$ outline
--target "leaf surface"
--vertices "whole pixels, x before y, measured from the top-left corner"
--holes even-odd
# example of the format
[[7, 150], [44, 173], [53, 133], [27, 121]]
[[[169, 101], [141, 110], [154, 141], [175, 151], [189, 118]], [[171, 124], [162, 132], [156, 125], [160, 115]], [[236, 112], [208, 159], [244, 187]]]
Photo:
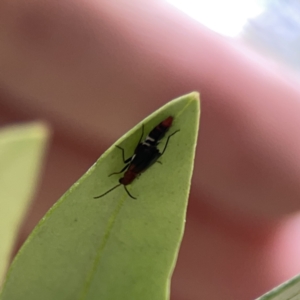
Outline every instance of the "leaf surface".
[[200, 114], [198, 93], [192, 93], [170, 102], [148, 117], [117, 141], [116, 144], [124, 148], [126, 158], [132, 155], [141, 134], [142, 123], [146, 134], [168, 116], [174, 116], [174, 122], [165, 138], [161, 142], [158, 148], [163, 149], [168, 134], [180, 129], [170, 140], [165, 154], [159, 159], [163, 164], [155, 163], [127, 188], [138, 200], [129, 199], [122, 185], [100, 199], [93, 199], [116, 185], [121, 175], [107, 176], [113, 172], [119, 171], [124, 166], [120, 149], [114, 146], [108, 149], [83, 177], [71, 187], [43, 218], [25, 243], [12, 265], [1, 295], [0, 300], [41, 300], [111, 299], [134, 300], [160, 300], [169, 298], [170, 279], [174, 268], [184, 230], [185, 216], [191, 181]]
[[39, 174], [45, 147], [48, 135], [48, 131], [44, 124], [37, 123], [31, 123], [31, 124], [11, 126], [4, 128], [0, 130], [0, 242], [0, 284], [2, 280], [8, 265], [11, 253], [20, 224], [25, 213], [29, 205], [36, 187], [38, 174]]
[[277, 287], [272, 290], [264, 295], [256, 299], [259, 300], [299, 300], [300, 298], [300, 276], [298, 275]]

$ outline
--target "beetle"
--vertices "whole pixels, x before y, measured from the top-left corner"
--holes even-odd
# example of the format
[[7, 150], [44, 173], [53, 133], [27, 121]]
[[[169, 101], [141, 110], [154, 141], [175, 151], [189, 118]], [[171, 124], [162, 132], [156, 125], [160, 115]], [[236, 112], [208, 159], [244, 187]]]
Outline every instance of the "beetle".
[[98, 196], [94, 197], [94, 199], [100, 198], [104, 196], [116, 188], [123, 185], [127, 195], [133, 199], [137, 199], [131, 195], [126, 186], [130, 184], [143, 172], [156, 162], [159, 162], [158, 159], [160, 157], [164, 154], [168, 145], [170, 138], [181, 130], [177, 130], [168, 136], [163, 150], [161, 153], [157, 147], [159, 143], [171, 126], [174, 118], [170, 116], [164, 120], [151, 130], [145, 140], [141, 143], [144, 133], [144, 126], [142, 126], [142, 132], [141, 136], [132, 156], [125, 160], [125, 152], [123, 148], [117, 145], [115, 146], [122, 151], [122, 155], [123, 161], [125, 165], [121, 171], [112, 173], [109, 176], [122, 173], [125, 171], [124, 175], [119, 180], [119, 184], [118, 184], [104, 193]]

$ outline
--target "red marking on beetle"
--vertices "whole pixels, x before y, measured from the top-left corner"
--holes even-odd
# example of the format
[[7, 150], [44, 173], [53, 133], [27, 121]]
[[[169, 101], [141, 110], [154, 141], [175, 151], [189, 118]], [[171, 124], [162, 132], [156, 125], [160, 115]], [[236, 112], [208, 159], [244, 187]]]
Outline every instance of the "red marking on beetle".
[[139, 174], [136, 169], [136, 167], [135, 165], [131, 163], [128, 168], [124, 174], [124, 176], [119, 179], [119, 182], [124, 185], [128, 185], [134, 181], [134, 180]]
[[178, 130], [169, 135], [166, 142], [165, 147], [161, 153], [157, 147], [157, 146], [171, 126], [173, 121], [173, 117], [169, 116], [150, 131], [144, 142], [141, 142], [144, 134], [144, 126], [142, 126], [142, 134], [138, 143], [136, 147], [133, 155], [127, 159], [125, 159], [124, 149], [119, 146], [116, 146], [122, 151], [123, 161], [125, 165], [121, 171], [112, 173], [109, 176], [116, 174], [120, 174], [125, 171], [124, 175], [119, 180], [119, 184], [118, 184], [103, 194], [102, 194], [93, 198], [99, 198], [104, 196], [113, 190], [122, 185], [127, 193], [131, 198], [136, 199], [129, 192], [126, 186], [132, 183], [141, 173], [145, 171], [161, 157], [164, 153], [168, 145], [170, 137], [180, 131]]
[[163, 121], [162, 120], [161, 125], [168, 128], [172, 125], [173, 119], [173, 117], [169, 116], [171, 117], [169, 117]]

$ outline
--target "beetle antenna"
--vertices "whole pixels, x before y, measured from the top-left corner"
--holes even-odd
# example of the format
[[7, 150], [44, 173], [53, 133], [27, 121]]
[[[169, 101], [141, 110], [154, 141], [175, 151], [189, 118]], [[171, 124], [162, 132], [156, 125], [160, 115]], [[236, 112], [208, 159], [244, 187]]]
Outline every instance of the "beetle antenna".
[[131, 198], [136, 200], [138, 198], [136, 198], [130, 194], [130, 193], [124, 184], [124, 188], [127, 193]]
[[[121, 183], [117, 185], [112, 188], [103, 194], [102, 194], [98, 196], [94, 197], [94, 199], [100, 198], [109, 193], [113, 190], [120, 186], [121, 184]], [[129, 195], [130, 195], [127, 190], [126, 190]]]

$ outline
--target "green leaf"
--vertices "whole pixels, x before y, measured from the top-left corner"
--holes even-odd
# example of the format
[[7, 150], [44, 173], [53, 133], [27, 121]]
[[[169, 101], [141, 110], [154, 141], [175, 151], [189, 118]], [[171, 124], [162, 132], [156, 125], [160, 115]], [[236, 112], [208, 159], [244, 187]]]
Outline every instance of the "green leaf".
[[27, 209], [35, 189], [44, 151], [44, 149], [48, 134], [48, 130], [43, 124], [37, 123], [32, 124], [12, 126], [0, 130], [0, 200], [0, 235], [1, 239], [0, 246], [0, 284], [7, 269], [12, 249], [19, 227], [21, 221]]
[[[141, 299], [145, 300], [168, 299], [170, 281], [183, 233], [197, 137], [199, 117], [199, 93], [191, 93], [167, 104], [139, 124], [116, 143], [125, 149], [126, 157], [132, 155], [141, 134], [142, 123], [146, 133], [171, 114], [175, 118], [169, 134], [180, 128], [178, 133], [171, 138], [165, 153], [160, 159], [162, 165], [155, 163], [128, 187], [137, 200], [129, 198], [122, 185], [99, 200], [93, 197], [103, 193], [118, 183], [118, 175], [107, 177], [110, 173], [118, 171], [124, 166], [120, 149], [113, 146], [103, 154], [94, 166], [90, 168], [50, 210], [33, 231], [12, 264], [0, 298], [2, 300], [40, 300], [111, 299], [126, 300]], [[160, 150], [164, 147], [165, 137], [160, 144]]]
[[257, 300], [295, 300], [300, 299], [300, 274], [277, 287], [273, 289], [273, 290], [258, 298]]

